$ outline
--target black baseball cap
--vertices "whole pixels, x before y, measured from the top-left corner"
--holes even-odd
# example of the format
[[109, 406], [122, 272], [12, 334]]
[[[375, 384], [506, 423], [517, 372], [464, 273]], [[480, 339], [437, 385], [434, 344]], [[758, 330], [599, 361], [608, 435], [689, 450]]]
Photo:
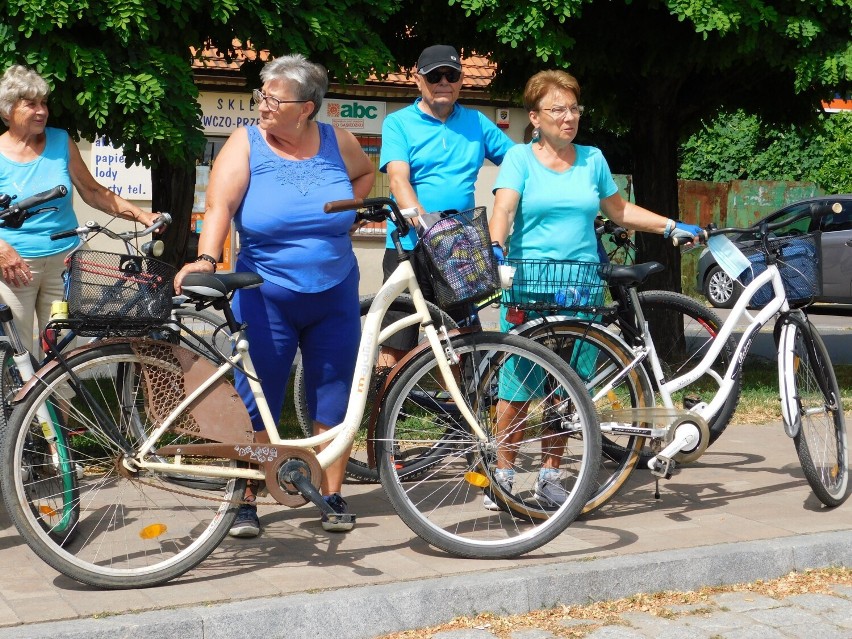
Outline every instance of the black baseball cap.
[[419, 74], [425, 74], [439, 67], [449, 67], [461, 71], [462, 67], [460, 61], [459, 55], [454, 47], [446, 45], [435, 45], [425, 48], [419, 58], [417, 64], [417, 70]]

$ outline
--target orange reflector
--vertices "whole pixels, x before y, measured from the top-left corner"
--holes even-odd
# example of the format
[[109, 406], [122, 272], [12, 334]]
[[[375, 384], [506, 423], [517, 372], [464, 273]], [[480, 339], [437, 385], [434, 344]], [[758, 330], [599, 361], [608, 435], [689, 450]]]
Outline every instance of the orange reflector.
[[39, 511], [41, 515], [47, 517], [52, 517], [60, 515], [60, 511], [45, 505], [39, 506]]
[[466, 472], [464, 477], [466, 481], [472, 485], [480, 488], [484, 488], [490, 486], [490, 482], [488, 478], [483, 474], [471, 471]]
[[161, 535], [166, 532], [167, 528], [165, 524], [152, 524], [144, 528], [139, 532], [139, 536], [143, 539], [152, 539], [157, 537]]
[[623, 408], [622, 403], [618, 400], [617, 396], [614, 391], [610, 390], [607, 394], [607, 397], [610, 402], [610, 408], [613, 410], [619, 410]]

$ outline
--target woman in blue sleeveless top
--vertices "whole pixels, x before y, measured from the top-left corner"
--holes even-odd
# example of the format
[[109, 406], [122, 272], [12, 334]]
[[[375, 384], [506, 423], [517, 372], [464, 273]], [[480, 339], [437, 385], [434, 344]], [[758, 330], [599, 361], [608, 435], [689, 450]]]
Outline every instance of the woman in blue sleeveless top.
[[[240, 234], [240, 251], [235, 270], [257, 272], [265, 281], [259, 288], [238, 291], [233, 304], [238, 319], [246, 322], [254, 362], [276, 424], [283, 405], [288, 373], [298, 348], [303, 356], [308, 405], [317, 433], [343, 422], [360, 336], [359, 273], [349, 233], [354, 221], [354, 212], [330, 215], [323, 213], [323, 203], [334, 200], [367, 197], [374, 181], [374, 166], [351, 133], [314, 120], [329, 85], [326, 69], [297, 55], [279, 57], [265, 65], [261, 73], [262, 88], [253, 92], [260, 125], [236, 130], [222, 148], [211, 171], [198, 261], [185, 266], [175, 280], [177, 290], [186, 272], [213, 272], [233, 219]], [[336, 512], [346, 512], [347, 504], [340, 495], [347, 454], [325, 471], [320, 490]], [[261, 529], [254, 504], [242, 506], [230, 533], [236, 537], [255, 537]], [[249, 410], [258, 441], [266, 437], [258, 410], [244, 375], [237, 375], [236, 387]], [[342, 531], [352, 529], [352, 524], [332, 523], [323, 515], [323, 529]], [[254, 500], [250, 486], [245, 501]]]
[[48, 321], [52, 301], [62, 299], [64, 258], [79, 243], [76, 237], [53, 242], [49, 235], [78, 226], [72, 204], [72, 184], [86, 204], [115, 216], [135, 220], [147, 226], [157, 219], [157, 214], [143, 211], [97, 182], [85, 164], [77, 147], [65, 130], [47, 127], [49, 86], [37, 72], [25, 66], [15, 65], [8, 68], [0, 81], [0, 118], [9, 129], [0, 136], [0, 193], [15, 197], [19, 201], [62, 184], [69, 193], [47, 204], [59, 210], [34, 215], [16, 229], [0, 227], [0, 299], [9, 306], [25, 347], [32, 352], [33, 324], [37, 317], [40, 333]]

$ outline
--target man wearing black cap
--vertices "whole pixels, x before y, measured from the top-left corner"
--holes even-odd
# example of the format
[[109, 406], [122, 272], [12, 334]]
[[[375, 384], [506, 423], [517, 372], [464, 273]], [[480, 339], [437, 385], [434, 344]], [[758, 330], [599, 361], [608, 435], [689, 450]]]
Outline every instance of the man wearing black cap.
[[[475, 207], [474, 195], [476, 178], [486, 158], [499, 166], [505, 154], [515, 143], [481, 112], [456, 104], [462, 86], [463, 72], [459, 54], [453, 46], [433, 45], [424, 49], [419, 58], [414, 79], [422, 95], [413, 104], [387, 116], [383, 124], [380, 170], [388, 174], [391, 193], [401, 208], [416, 207], [422, 214], [449, 209], [466, 210]], [[383, 264], [385, 280], [397, 265], [397, 257], [390, 236], [392, 224], [388, 222], [388, 236]], [[394, 349], [404, 352], [414, 346], [415, 336], [399, 334], [392, 344]], [[416, 232], [414, 228], [403, 240], [404, 248], [411, 250], [416, 242]], [[429, 290], [423, 292], [429, 300]]]

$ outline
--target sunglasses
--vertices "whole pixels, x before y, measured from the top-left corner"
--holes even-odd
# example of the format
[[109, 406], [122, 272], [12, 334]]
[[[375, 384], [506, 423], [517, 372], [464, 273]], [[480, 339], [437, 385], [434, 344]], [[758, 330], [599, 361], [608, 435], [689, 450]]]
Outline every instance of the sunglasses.
[[422, 75], [429, 84], [438, 84], [444, 76], [449, 83], [454, 83], [459, 81], [461, 77], [461, 71], [454, 69], [435, 69]]

